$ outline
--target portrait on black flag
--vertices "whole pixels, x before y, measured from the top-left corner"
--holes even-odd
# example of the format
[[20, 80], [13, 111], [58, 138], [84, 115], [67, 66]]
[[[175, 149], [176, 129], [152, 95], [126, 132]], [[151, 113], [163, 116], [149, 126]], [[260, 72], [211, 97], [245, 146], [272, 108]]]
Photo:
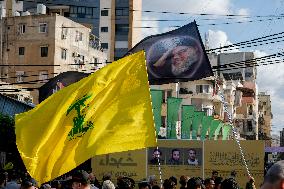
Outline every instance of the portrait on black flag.
[[147, 37], [141, 41], [130, 50], [129, 49], [128, 55], [144, 49], [146, 56], [147, 68], [150, 84], [160, 84], [172, 82], [183, 81], [189, 81], [201, 79], [207, 77], [212, 76], [213, 74], [209, 60], [204, 49], [196, 23], [193, 22], [174, 30], [165, 33]]
[[200, 64], [198, 64], [202, 59], [202, 49], [195, 39], [191, 37], [187, 36], [177, 36], [173, 37], [171, 36], [166, 38], [163, 38], [152, 45], [147, 54], [148, 70], [155, 78], [185, 78], [190, 77], [195, 73], [196, 67]]

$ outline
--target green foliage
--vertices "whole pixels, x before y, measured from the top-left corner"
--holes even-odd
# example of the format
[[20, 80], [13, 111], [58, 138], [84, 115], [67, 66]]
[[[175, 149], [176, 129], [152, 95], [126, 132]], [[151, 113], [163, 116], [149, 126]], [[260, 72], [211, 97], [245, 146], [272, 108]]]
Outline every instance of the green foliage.
[[15, 145], [16, 138], [15, 133], [15, 125], [14, 118], [7, 115], [2, 115], [4, 114], [0, 113], [0, 151], [2, 151], [11, 152], [13, 149]]

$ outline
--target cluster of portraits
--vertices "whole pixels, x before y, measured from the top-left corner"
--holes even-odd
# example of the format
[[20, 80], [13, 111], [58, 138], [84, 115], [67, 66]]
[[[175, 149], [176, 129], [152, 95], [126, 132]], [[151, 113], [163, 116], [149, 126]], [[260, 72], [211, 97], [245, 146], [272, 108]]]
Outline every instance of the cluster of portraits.
[[158, 148], [160, 149], [154, 148], [150, 148], [148, 151], [148, 164], [152, 165], [156, 165], [159, 163], [162, 165], [184, 165], [197, 166], [201, 166], [202, 164], [202, 149], [200, 148]]

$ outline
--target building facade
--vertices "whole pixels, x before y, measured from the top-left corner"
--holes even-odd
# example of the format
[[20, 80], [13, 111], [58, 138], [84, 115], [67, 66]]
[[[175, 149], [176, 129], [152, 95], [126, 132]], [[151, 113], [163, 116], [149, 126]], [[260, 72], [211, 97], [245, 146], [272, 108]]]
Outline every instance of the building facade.
[[239, 91], [242, 93], [240, 106], [235, 106], [234, 118], [234, 122], [236, 126], [240, 133], [240, 137], [246, 139], [250, 140], [258, 139], [258, 97], [257, 99], [258, 90], [256, 82], [257, 73], [255, 63], [253, 60], [254, 56], [253, 52], [238, 52], [234, 53], [222, 53], [218, 55], [218, 66], [224, 66], [225, 68], [219, 70], [218, 75], [222, 78], [227, 81], [239, 81], [242, 86], [237, 87], [237, 91]]
[[108, 61], [116, 60], [124, 56], [128, 50], [136, 44], [141, 38], [141, 29], [138, 28], [141, 26], [141, 18], [142, 0], [86, 0], [82, 1], [74, 0], [58, 0], [54, 1], [44, 0], [36, 0], [32, 1], [24, 2], [24, 11], [27, 11], [35, 13], [37, 12], [37, 7], [39, 3], [44, 4], [47, 8], [47, 14], [59, 14], [82, 24], [92, 29], [92, 33], [98, 37], [96, 41], [102, 49], [108, 53]]
[[259, 103], [258, 105], [259, 115], [259, 139], [266, 140], [266, 146], [271, 146], [271, 128], [273, 115], [272, 114], [271, 104], [270, 95], [269, 95], [264, 92], [260, 92], [258, 95], [258, 99]]
[[280, 146], [283, 147], [284, 147], [284, 127], [281, 132], [280, 130]]
[[36, 89], [51, 78], [63, 72], [70, 71], [78, 71], [90, 73], [104, 66], [107, 58], [105, 53], [99, 49], [93, 48], [90, 44], [90, 29], [65, 17], [58, 15], [49, 15], [42, 14], [38, 15], [32, 15], [8, 17], [3, 19], [3, 48], [1, 76], [4, 82], [6, 82], [23, 86], [34, 89], [31, 93], [35, 103], [37, 103], [38, 95]]

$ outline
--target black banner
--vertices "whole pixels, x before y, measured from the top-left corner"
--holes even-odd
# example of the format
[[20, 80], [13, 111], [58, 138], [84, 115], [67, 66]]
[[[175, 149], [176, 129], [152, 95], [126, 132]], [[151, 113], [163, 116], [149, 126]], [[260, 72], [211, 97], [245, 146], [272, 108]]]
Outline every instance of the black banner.
[[159, 84], [172, 82], [185, 81], [195, 80], [211, 76], [213, 76], [211, 66], [202, 43], [198, 29], [195, 21], [182, 27], [172, 31], [165, 33], [151, 36], [147, 37], [140, 42], [129, 51], [128, 54], [131, 54], [145, 49], [146, 55], [148, 74], [150, 84]]
[[73, 71], [70, 71], [62, 73], [51, 79], [45, 84], [39, 88], [39, 103], [43, 101], [54, 93], [61, 89], [78, 81], [85, 77], [86, 77], [90, 74], [79, 72]]

